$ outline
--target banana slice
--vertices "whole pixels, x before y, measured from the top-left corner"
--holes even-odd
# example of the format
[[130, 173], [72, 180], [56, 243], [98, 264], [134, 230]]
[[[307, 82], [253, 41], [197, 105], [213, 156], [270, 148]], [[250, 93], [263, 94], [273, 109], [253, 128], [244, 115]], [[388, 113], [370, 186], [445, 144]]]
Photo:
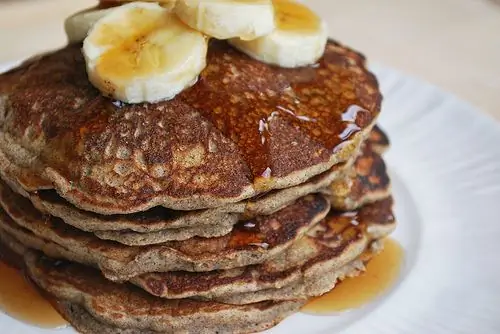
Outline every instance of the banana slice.
[[313, 64], [323, 55], [328, 38], [327, 25], [322, 19], [305, 5], [289, 0], [275, 0], [274, 3], [277, 28], [268, 35], [249, 41], [237, 38], [229, 40], [233, 46], [252, 57], [263, 62], [288, 68], [300, 67]]
[[[134, 1], [120, 0], [102, 0], [98, 7], [90, 8], [76, 13], [65, 20], [65, 31], [69, 41], [69, 43], [75, 43], [83, 41], [86, 38], [89, 31], [97, 21], [105, 16], [118, 7], [124, 4], [133, 2]], [[175, 7], [175, 0], [141, 0], [144, 2], [152, 2], [159, 3], [164, 8], [171, 10]]]
[[[100, 0], [100, 2], [99, 7], [104, 8], [114, 7], [122, 5], [126, 3], [130, 3], [135, 1], [133, 0]], [[175, 5], [176, 0], [141, 0], [141, 2], [146, 2], [157, 3], [161, 5], [163, 7], [168, 9], [172, 9]]]
[[219, 39], [226, 39], [238, 37], [244, 40], [250, 40], [268, 34], [273, 31], [275, 27], [273, 6], [271, 0], [177, 0], [174, 10], [180, 19], [192, 28], [202, 32], [207, 35]]
[[92, 8], [81, 11], [67, 18], [64, 25], [65, 31], [69, 41], [69, 43], [74, 43], [83, 41], [86, 38], [89, 31], [96, 22], [111, 12], [115, 8], [100, 9], [96, 8]]
[[89, 79], [93, 85], [106, 95], [128, 103], [153, 102], [172, 98], [184, 89], [195, 83], [199, 74], [205, 68], [208, 43], [205, 36], [182, 23], [173, 13], [157, 4], [141, 2], [134, 2], [117, 8], [96, 23], [85, 40], [83, 46], [83, 53], [85, 57]]

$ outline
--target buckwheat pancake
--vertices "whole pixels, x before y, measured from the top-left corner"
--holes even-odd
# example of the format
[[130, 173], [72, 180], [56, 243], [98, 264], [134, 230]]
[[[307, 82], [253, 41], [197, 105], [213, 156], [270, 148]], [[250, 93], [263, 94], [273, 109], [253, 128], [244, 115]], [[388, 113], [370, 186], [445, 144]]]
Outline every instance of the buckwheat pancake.
[[377, 151], [381, 152], [382, 145], [377, 145], [373, 146], [369, 140], [362, 149], [362, 153], [355, 161], [353, 168], [347, 170], [347, 174], [345, 178], [336, 179], [330, 186], [322, 191], [328, 195], [333, 207], [342, 210], [353, 210], [369, 203], [388, 197], [391, 192], [390, 178], [384, 161]]
[[[259, 215], [268, 215], [281, 208], [300, 197], [327, 187], [334, 181], [342, 187], [330, 188], [329, 195], [334, 197], [333, 202], [336, 208], [341, 209], [345, 208], [345, 197], [351, 189], [346, 185], [355, 183], [355, 171], [351, 171], [354, 159], [350, 161], [312, 178], [305, 183], [291, 188], [275, 191], [260, 197], [243, 202], [231, 204], [220, 208], [191, 211], [179, 211], [167, 209], [163, 207], [157, 207], [144, 212], [126, 215], [102, 215], [78, 209], [63, 199], [52, 190], [39, 192], [30, 194], [30, 198], [36, 208], [43, 212], [60, 218], [70, 225], [87, 232], [93, 232], [101, 239], [112, 240], [129, 245], [146, 245], [175, 240], [185, 240], [195, 236], [204, 237], [215, 237], [228, 234], [236, 223], [243, 219], [250, 219]], [[385, 135], [378, 127], [374, 127], [367, 142], [373, 150], [384, 151], [387, 144], [380, 141]], [[385, 168], [378, 168], [375, 175], [379, 172], [382, 179], [387, 179]], [[364, 190], [356, 187], [358, 194], [372, 189], [373, 187]], [[383, 183], [377, 193], [382, 195]], [[365, 201], [358, 201], [360, 207]], [[349, 209], [356, 208], [352, 205]], [[378, 196], [374, 200], [382, 198]]]
[[154, 295], [171, 299], [199, 297], [226, 303], [245, 304], [268, 300], [281, 300], [302, 299], [320, 295], [332, 289], [338, 279], [355, 274], [364, 268], [363, 264], [372, 253], [370, 246], [373, 242], [389, 235], [394, 229], [396, 224], [392, 211], [392, 197], [369, 205], [356, 211], [343, 213], [333, 211], [317, 225], [307, 232], [305, 236], [277, 256], [261, 264], [239, 268], [200, 273], [184, 272], [148, 273], [131, 279], [132, 282]]
[[337, 166], [326, 172], [312, 178], [305, 183], [291, 188], [274, 191], [260, 197], [218, 208], [193, 211], [181, 211], [173, 210], [162, 207], [156, 207], [146, 211], [127, 215], [101, 215], [79, 209], [69, 203], [52, 190], [47, 190], [29, 194], [29, 198], [37, 209], [44, 213], [59, 217], [67, 223], [83, 231], [94, 232], [100, 236], [119, 241], [125, 239], [127, 233], [131, 236], [136, 235], [138, 239], [143, 239], [145, 233], [149, 233], [153, 236], [147, 239], [158, 242], [154, 235], [162, 236], [165, 242], [169, 236], [172, 240], [183, 240], [195, 236], [210, 236], [201, 234], [203, 230], [211, 236], [223, 235], [228, 233], [237, 222], [244, 219], [248, 220], [260, 215], [268, 215], [273, 213], [295, 201], [299, 198], [324, 188], [337, 178], [344, 174], [346, 169], [351, 167], [353, 161]]
[[[98, 229], [95, 233], [100, 239], [113, 240], [127, 245], [138, 246], [156, 244], [174, 240], [185, 240], [197, 236], [206, 238], [222, 236], [230, 233], [236, 223], [247, 218], [248, 213], [233, 213], [221, 212], [223, 209], [210, 209], [199, 212], [181, 212], [159, 207], [150, 210], [146, 212], [128, 215], [120, 215], [104, 216], [77, 209], [65, 201], [52, 191], [41, 191], [36, 194], [32, 194], [30, 198], [37, 208], [42, 207], [44, 212], [52, 213], [56, 212], [65, 222], [85, 231], [92, 231], [95, 225]], [[372, 202], [388, 196], [389, 192], [388, 179], [383, 161], [378, 157], [375, 164], [365, 165], [365, 169], [371, 167], [369, 180], [373, 183], [367, 182], [366, 171], [359, 171], [343, 168], [341, 172], [349, 171], [352, 175], [348, 175], [347, 180], [334, 181], [335, 187], [330, 187], [328, 192], [336, 208], [343, 209], [347, 207], [345, 203], [350, 203], [348, 209], [354, 209], [367, 202]], [[305, 185], [296, 186], [294, 190], [296, 197], [312, 188], [323, 188], [331, 181], [332, 175], [338, 172], [315, 177]], [[105, 225], [115, 229], [119, 226], [141, 229], [155, 229], [167, 225], [169, 221], [176, 227], [183, 222], [190, 223], [189, 227], [169, 228], [152, 232], [138, 232], [128, 229], [118, 231], [114, 230], [108, 231], [101, 230]], [[371, 149], [364, 148], [361, 156], [357, 158], [356, 165], [366, 154], [367, 158], [374, 154]], [[255, 199], [249, 206], [262, 204], [265, 200]], [[0, 195], [6, 186], [0, 180]], [[201, 220], [200, 224], [196, 225], [197, 219]], [[214, 211], [212, 215], [206, 212]], [[357, 175], [358, 171], [364, 175]], [[379, 184], [372, 184], [378, 180]]]
[[[304, 302], [294, 301], [296, 302], [285, 302], [275, 303], [269, 302], [256, 305], [248, 305], [243, 308], [243, 312], [237, 309], [231, 317], [238, 324], [233, 326], [225, 323], [220, 326], [217, 320], [209, 323], [219, 327], [214, 328], [210, 327], [200, 327], [192, 331], [187, 327], [177, 329], [184, 333], [206, 334], [217, 333], [236, 333], [240, 334], [249, 333], [255, 333], [275, 326], [290, 314], [298, 311]], [[113, 324], [103, 322], [98, 320], [94, 317], [84, 308], [75, 303], [65, 302], [58, 302], [56, 306], [58, 310], [80, 333], [87, 334], [150, 334], [173, 333], [170, 329], [167, 331], [155, 331], [133, 328], [122, 328], [118, 327]], [[221, 312], [213, 317], [228, 316], [228, 313], [233, 314], [232, 312]], [[251, 316], [246, 315], [252, 312]], [[254, 319], [258, 320], [252, 323]], [[252, 308], [255, 308], [254, 312]]]
[[206, 301], [184, 300], [168, 300], [155, 297], [129, 284], [119, 284], [108, 281], [95, 269], [77, 264], [48, 258], [39, 253], [31, 251], [7, 234], [1, 233], [0, 238], [3, 244], [24, 257], [26, 274], [52, 301], [57, 310], [81, 333], [115, 333], [119, 334], [166, 333], [178, 332], [189, 333], [247, 333], [260, 331], [275, 325], [287, 316], [299, 309], [303, 302], [299, 301], [269, 302], [238, 306]]
[[0, 212], [0, 229], [16, 237], [21, 243], [42, 251], [53, 257], [66, 259], [98, 267], [102, 270], [106, 277], [113, 280], [124, 280], [148, 272], [158, 272], [178, 270], [193, 271], [207, 271], [230, 268], [260, 263], [280, 253], [326, 216], [330, 208], [329, 203], [323, 195], [318, 194], [305, 196], [289, 206], [269, 216], [260, 216], [255, 219], [238, 223], [228, 235], [215, 238], [193, 238], [183, 241], [175, 241], [144, 247], [127, 246], [113, 241], [101, 240], [91, 233], [80, 231], [55, 218], [43, 215], [32, 206], [29, 200], [5, 188], [1, 192], [1, 204], [5, 211]]
[[[368, 203], [372, 203], [390, 196], [391, 190], [390, 181], [384, 161], [381, 157], [375, 150], [381, 151], [382, 145], [374, 147], [369, 140], [364, 143], [361, 154], [355, 161], [354, 165], [341, 170], [345, 173], [342, 177], [335, 178], [334, 181], [321, 189], [324, 194], [328, 196], [333, 208], [346, 211], [357, 209]], [[155, 232], [145, 233], [130, 231], [100, 231], [94, 232], [99, 238], [107, 240], [112, 240], [129, 245], [146, 245], [174, 240], [184, 240], [196, 235], [206, 237], [213, 237], [227, 234], [231, 231], [233, 224], [223, 225], [221, 224], [206, 225], [198, 228], [182, 229], [168, 229]], [[242, 214], [239, 219], [246, 216]], [[322, 181], [317, 184], [324, 184]]]
[[381, 98], [376, 79], [365, 67], [365, 58], [356, 52], [333, 41], [328, 42], [324, 55], [315, 66], [288, 69], [267, 65], [238, 52], [223, 41], [211, 41], [209, 49], [206, 69], [201, 73], [199, 81], [172, 100], [153, 104], [126, 105], [104, 97], [88, 81], [80, 45], [73, 45], [40, 57], [0, 77], [0, 175], [17, 191], [25, 195], [29, 192], [45, 189], [54, 189], [63, 197], [80, 208], [104, 214], [132, 213], [158, 206], [179, 210], [191, 210], [215, 207], [237, 202], [274, 189], [281, 189], [300, 184], [340, 163], [349, 159], [374, 124], [380, 110]]
[[377, 125], [375, 125], [370, 133], [368, 139], [366, 141], [370, 143], [373, 150], [380, 155], [382, 155], [388, 149], [390, 145], [390, 141], [386, 133]]

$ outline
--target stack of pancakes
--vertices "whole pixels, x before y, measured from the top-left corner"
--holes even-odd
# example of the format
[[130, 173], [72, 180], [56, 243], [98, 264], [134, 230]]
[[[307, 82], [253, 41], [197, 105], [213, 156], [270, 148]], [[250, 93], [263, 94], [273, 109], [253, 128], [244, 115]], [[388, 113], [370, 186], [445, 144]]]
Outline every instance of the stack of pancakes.
[[128, 105], [103, 97], [88, 81], [79, 44], [28, 61], [0, 77], [0, 235], [2, 243], [23, 258], [26, 273], [76, 329], [84, 333], [254, 332], [269, 328], [304, 305], [308, 299], [331, 290], [340, 279], [359, 274], [395, 226], [389, 180], [381, 154], [388, 146], [387, 138], [375, 125], [382, 101], [376, 78], [365, 69], [365, 57], [344, 46], [329, 40], [324, 56], [315, 66], [293, 69], [276, 68], [249, 58], [221, 41], [210, 42], [208, 64], [197, 83], [170, 101], [151, 104]]

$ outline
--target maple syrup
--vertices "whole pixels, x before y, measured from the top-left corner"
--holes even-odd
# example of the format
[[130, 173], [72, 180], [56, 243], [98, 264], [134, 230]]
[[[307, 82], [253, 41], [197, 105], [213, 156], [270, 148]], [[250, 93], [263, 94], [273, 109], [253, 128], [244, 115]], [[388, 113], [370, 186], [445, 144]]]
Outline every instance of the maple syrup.
[[404, 251], [397, 241], [390, 239], [384, 240], [384, 247], [383, 251], [369, 262], [366, 267], [366, 272], [357, 277], [346, 279], [337, 285], [334, 289], [322, 296], [312, 299], [302, 310], [307, 313], [320, 314], [331, 314], [358, 308], [372, 301], [388, 290], [396, 281], [400, 273], [401, 266], [404, 258]]
[[47, 299], [44, 298], [37, 290], [26, 278], [23, 274], [22, 270], [12, 265], [22, 263], [22, 259], [14, 255], [10, 256], [11, 252], [0, 246], [0, 310], [12, 317], [28, 324], [43, 328], [60, 328], [68, 323], [60, 316]]
[[243, 249], [249, 247], [253, 248], [258, 247], [264, 249], [269, 249], [281, 244], [286, 243], [297, 236], [297, 234], [305, 225], [310, 225], [312, 221], [311, 217], [315, 217], [329, 206], [327, 201], [322, 195], [316, 194], [303, 197], [293, 204], [280, 210], [276, 213], [268, 216], [262, 216], [246, 221], [242, 221], [236, 224], [228, 237], [227, 247], [233, 249]]
[[378, 103], [380, 98], [376, 89], [359, 89], [363, 86], [373, 86], [375, 82], [365, 82], [364, 74], [356, 74], [352, 68], [350, 56], [339, 54], [331, 41], [323, 56], [316, 65], [292, 69], [269, 66], [243, 55], [223, 41], [211, 40], [207, 56], [207, 68], [202, 72], [196, 85], [182, 92], [177, 99], [184, 102], [198, 112], [236, 145], [247, 165], [257, 191], [264, 192], [273, 188], [277, 179], [304, 167], [308, 167], [329, 160], [332, 152], [337, 153], [348, 144], [350, 139], [371, 124], [378, 111]]
[[228, 243], [228, 247], [234, 249], [242, 248], [247, 247], [253, 245], [267, 245], [267, 247], [265, 246], [262, 248], [267, 248], [270, 246], [264, 242], [267, 236], [260, 231], [260, 227], [258, 223], [254, 221], [248, 221], [236, 224], [234, 228]]

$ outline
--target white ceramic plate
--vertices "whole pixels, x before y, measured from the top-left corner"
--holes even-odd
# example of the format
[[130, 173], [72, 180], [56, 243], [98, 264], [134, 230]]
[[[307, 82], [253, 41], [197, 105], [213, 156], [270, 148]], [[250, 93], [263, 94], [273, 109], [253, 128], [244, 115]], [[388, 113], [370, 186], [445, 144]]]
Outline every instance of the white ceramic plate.
[[[417, 333], [500, 333], [500, 126], [458, 99], [432, 86], [386, 68], [375, 67], [385, 98], [380, 124], [389, 134], [393, 145], [386, 157], [392, 174], [397, 217], [399, 224], [394, 236], [405, 249], [405, 263], [400, 281], [390, 292], [363, 308], [336, 316], [316, 316], [301, 314], [294, 315], [269, 332], [275, 334], [308, 333]], [[31, 327], [0, 313], [0, 333], [34, 334], [55, 332]], [[56, 331], [61, 334], [74, 333], [70, 328]]]

